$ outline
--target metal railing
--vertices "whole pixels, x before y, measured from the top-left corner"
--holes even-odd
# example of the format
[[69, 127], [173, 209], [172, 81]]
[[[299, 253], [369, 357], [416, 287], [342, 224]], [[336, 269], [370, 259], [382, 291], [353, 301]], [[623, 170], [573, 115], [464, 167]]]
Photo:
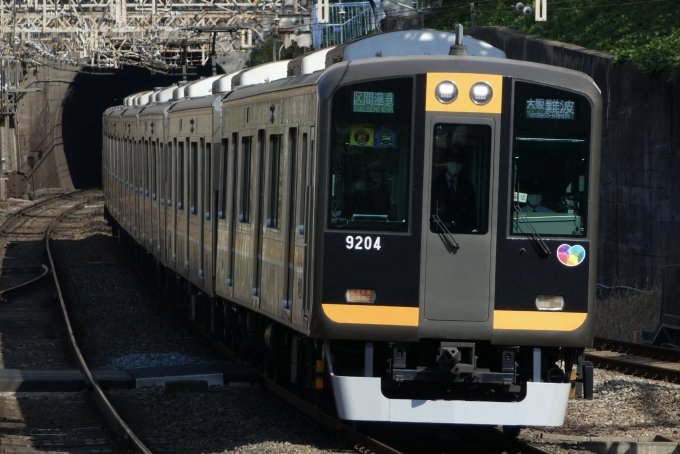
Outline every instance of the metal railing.
[[[336, 3], [328, 5], [326, 9], [316, 4], [312, 9], [312, 25], [313, 45], [315, 49], [338, 45], [372, 33], [374, 29], [375, 22], [372, 10], [369, 2], [349, 2], [347, 3]], [[378, 21], [383, 18], [382, 8], [377, 8], [378, 14]], [[380, 2], [376, 0], [376, 5], [380, 7]], [[328, 17], [323, 17], [325, 12]]]

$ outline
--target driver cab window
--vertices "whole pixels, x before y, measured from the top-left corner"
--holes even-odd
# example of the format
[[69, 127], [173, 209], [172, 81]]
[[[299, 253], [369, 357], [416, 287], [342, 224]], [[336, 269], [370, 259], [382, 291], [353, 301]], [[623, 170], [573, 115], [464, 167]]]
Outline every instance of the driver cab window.
[[485, 234], [488, 230], [490, 156], [491, 158], [491, 127], [484, 125], [456, 124], [438, 124], [434, 126], [433, 136], [430, 223], [430, 231], [434, 233], [443, 233], [447, 230], [452, 233], [469, 234]]
[[590, 104], [580, 95], [555, 88], [520, 82], [516, 84], [514, 133], [512, 162], [511, 221], [511, 234], [531, 234], [535, 232], [541, 235], [582, 237], [586, 235], [588, 204], [589, 155], [590, 131]]
[[413, 118], [413, 78], [399, 78], [354, 84], [342, 87], [333, 95], [330, 143], [330, 196], [329, 229], [404, 232], [408, 231], [408, 208], [410, 180], [411, 136]]

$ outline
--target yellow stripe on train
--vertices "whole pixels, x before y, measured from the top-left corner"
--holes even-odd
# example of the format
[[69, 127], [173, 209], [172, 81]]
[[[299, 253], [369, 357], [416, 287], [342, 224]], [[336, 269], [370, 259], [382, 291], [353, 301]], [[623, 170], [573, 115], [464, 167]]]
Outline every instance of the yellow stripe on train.
[[334, 304], [322, 304], [323, 309], [327, 317], [336, 323], [399, 326], [418, 326], [419, 316], [419, 307], [380, 306], [368, 305], [364, 306], [358, 305]]
[[494, 310], [493, 329], [514, 330], [551, 331], [572, 331], [582, 326], [587, 317], [587, 313], [583, 313], [530, 311], [518, 311]]
[[[482, 113], [491, 114], [500, 114], [502, 109], [502, 97], [503, 77], [500, 75], [465, 73], [427, 73], [426, 111], [435, 112]], [[439, 83], [446, 80], [454, 82], [458, 89], [458, 95], [455, 101], [448, 104], [444, 104], [438, 101], [435, 95], [435, 89]], [[470, 91], [473, 85], [478, 82], [486, 82], [492, 87], [493, 93], [492, 99], [486, 105], [478, 105], [472, 102], [470, 95]]]

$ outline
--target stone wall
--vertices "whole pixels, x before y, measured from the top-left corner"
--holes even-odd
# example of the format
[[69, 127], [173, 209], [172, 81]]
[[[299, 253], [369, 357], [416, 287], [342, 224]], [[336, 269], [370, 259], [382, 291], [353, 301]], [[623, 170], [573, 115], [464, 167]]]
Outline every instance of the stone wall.
[[665, 265], [680, 263], [680, 120], [680, 84], [670, 81], [669, 74], [651, 75], [642, 73], [632, 62], [616, 63], [611, 55], [498, 27], [474, 27], [466, 30], [466, 34], [485, 41], [507, 53], [508, 58], [553, 65], [587, 73], [601, 89], [604, 104], [603, 119], [601, 209], [598, 281], [606, 285], [624, 285], [646, 288], [662, 285]]

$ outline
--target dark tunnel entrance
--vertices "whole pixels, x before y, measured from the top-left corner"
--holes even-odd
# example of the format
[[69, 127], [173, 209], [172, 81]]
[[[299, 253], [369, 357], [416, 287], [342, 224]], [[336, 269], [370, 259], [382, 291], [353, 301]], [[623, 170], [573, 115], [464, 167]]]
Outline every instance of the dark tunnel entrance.
[[[62, 134], [66, 159], [75, 189], [101, 187], [101, 173], [102, 115], [105, 109], [122, 104], [125, 97], [138, 92], [171, 85], [181, 80], [181, 76], [171, 76], [152, 73], [147, 69], [131, 66], [126, 66], [121, 69], [112, 70], [110, 75], [79, 73], [75, 78], [63, 102]], [[198, 68], [198, 76], [191, 75], [190, 80], [210, 75], [212, 71], [210, 67]]]

